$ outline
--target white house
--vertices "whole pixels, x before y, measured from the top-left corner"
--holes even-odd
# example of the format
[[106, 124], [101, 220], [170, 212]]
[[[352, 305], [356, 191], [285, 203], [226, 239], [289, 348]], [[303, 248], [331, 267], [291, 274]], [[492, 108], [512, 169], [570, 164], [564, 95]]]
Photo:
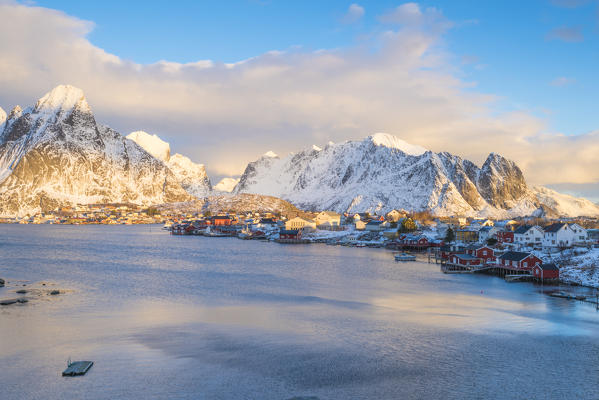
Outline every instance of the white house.
[[314, 221], [306, 219], [299, 217], [295, 217], [285, 222], [285, 229], [288, 230], [293, 230], [302, 229], [307, 230], [316, 229], [316, 224]]
[[533, 226], [525, 225], [517, 228], [514, 232], [514, 243], [520, 245], [543, 245], [543, 241], [545, 232], [538, 226]]
[[395, 209], [393, 209], [386, 214], [386, 218], [387, 220], [392, 222], [396, 222], [401, 218], [405, 217], [407, 213], [399, 211]]
[[486, 243], [487, 240], [491, 238], [495, 238], [495, 236], [498, 231], [498, 229], [493, 226], [486, 225], [479, 229], [479, 242], [484, 243]]
[[382, 231], [386, 229], [389, 225], [390, 224], [386, 221], [370, 221], [365, 225], [366, 230], [371, 231]]
[[340, 227], [341, 221], [341, 215], [335, 212], [331, 211], [321, 211], [315, 218], [315, 222], [318, 229], [336, 229]]
[[567, 247], [571, 246], [574, 240], [574, 233], [567, 224], [563, 223], [554, 223], [544, 228], [544, 237], [542, 243], [544, 247]]
[[586, 243], [588, 240], [588, 234], [586, 229], [575, 223], [569, 225], [570, 229], [573, 231], [574, 235], [574, 240], [573, 238], [574, 243]]

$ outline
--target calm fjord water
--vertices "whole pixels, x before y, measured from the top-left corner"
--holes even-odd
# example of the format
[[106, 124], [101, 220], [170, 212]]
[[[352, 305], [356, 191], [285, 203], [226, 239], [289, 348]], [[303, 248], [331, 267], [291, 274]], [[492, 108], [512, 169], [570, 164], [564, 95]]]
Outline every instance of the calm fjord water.
[[[348, 248], [319, 245], [288, 245], [223, 238], [173, 237], [155, 226], [62, 226], [0, 225], [0, 276], [11, 283], [0, 289], [0, 298], [14, 297], [18, 288], [60, 289], [64, 295], [33, 297], [28, 304], [0, 307], [0, 399], [285, 399], [295, 396], [317, 396], [322, 399], [599, 399], [599, 314], [592, 306], [546, 296], [539, 285], [511, 283], [489, 276], [443, 275], [434, 264], [393, 262], [392, 254], [384, 250]], [[96, 361], [88, 375], [72, 379], [59, 376], [68, 358]]]

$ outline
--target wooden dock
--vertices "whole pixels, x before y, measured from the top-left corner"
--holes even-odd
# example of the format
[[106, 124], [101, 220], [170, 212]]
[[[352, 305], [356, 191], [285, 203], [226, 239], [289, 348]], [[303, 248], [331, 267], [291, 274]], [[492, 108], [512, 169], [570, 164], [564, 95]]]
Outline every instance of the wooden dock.
[[63, 376], [77, 376], [86, 374], [93, 365], [93, 361], [77, 361], [75, 362], [69, 362], [67, 368], [62, 373]]

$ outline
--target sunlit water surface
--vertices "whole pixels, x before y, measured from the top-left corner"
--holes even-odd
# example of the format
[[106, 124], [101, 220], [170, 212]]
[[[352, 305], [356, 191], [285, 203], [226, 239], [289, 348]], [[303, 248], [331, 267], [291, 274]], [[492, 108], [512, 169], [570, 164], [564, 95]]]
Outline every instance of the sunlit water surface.
[[[155, 226], [34, 226], [0, 225], [0, 276], [11, 283], [0, 289], [0, 298], [16, 297], [19, 288], [35, 289], [28, 304], [0, 307], [0, 399], [286, 399], [297, 395], [331, 399], [599, 399], [599, 314], [592, 305], [550, 297], [542, 292], [556, 288], [525, 283], [509, 283], [491, 276], [443, 275], [437, 266], [424, 263], [395, 263], [390, 251], [315, 245], [287, 245], [227, 238], [173, 237]], [[64, 379], [61, 374], [68, 359], [96, 361], [87, 376]], [[49, 296], [50, 289], [61, 289], [62, 295]]]

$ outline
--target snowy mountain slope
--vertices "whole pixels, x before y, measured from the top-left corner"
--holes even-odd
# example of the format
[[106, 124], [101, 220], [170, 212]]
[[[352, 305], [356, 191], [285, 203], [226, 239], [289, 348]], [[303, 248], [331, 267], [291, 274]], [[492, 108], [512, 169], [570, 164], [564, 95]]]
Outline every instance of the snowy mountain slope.
[[231, 178], [227, 177], [220, 180], [213, 188], [215, 191], [220, 192], [228, 192], [226, 193], [232, 192], [235, 187], [239, 181], [239, 178]]
[[7, 115], [5, 111], [0, 107], [0, 131], [2, 130], [3, 126], [2, 126], [4, 123], [7, 117]]
[[571, 195], [563, 194], [551, 189], [544, 187], [537, 186], [532, 188], [532, 189], [542, 206], [544, 211], [547, 216], [594, 216], [599, 215], [599, 206], [584, 198], [577, 198]]
[[[233, 193], [257, 193], [280, 197], [300, 207], [315, 210], [330, 209], [338, 212], [385, 211], [392, 209], [429, 210], [438, 215], [476, 215], [502, 218], [519, 215], [528, 215], [538, 210], [541, 204], [534, 191], [528, 188], [522, 173], [516, 164], [494, 153], [490, 154], [481, 168], [469, 161], [448, 153], [434, 153], [417, 146], [413, 146], [391, 135], [377, 134], [360, 141], [348, 141], [336, 144], [330, 143], [323, 149], [313, 147], [283, 158], [269, 152], [256, 161], [249, 163]], [[599, 207], [594, 213], [599, 214]]]
[[112, 202], [129, 202], [145, 205], [175, 201], [187, 201], [190, 197], [167, 167], [132, 141], [127, 140], [117, 132], [96, 122], [93, 114], [81, 90], [67, 85], [60, 85], [40, 99], [35, 106], [22, 110], [17, 106], [11, 111], [0, 132], [0, 215], [24, 215], [53, 209], [59, 206], [77, 203]]
[[135, 131], [126, 136], [126, 138], [132, 140], [153, 156], [161, 161], [168, 162], [170, 158], [170, 145], [166, 142], [161, 139], [156, 135], [151, 135], [143, 131]]
[[203, 197], [210, 194], [212, 190], [211, 183], [207, 175], [204, 164], [196, 164], [187, 157], [177, 153], [171, 156], [169, 143], [165, 142], [156, 135], [151, 135], [143, 131], [136, 131], [128, 135], [127, 138], [135, 142], [155, 157], [164, 162], [173, 173], [180, 184], [191, 195], [197, 197]]

